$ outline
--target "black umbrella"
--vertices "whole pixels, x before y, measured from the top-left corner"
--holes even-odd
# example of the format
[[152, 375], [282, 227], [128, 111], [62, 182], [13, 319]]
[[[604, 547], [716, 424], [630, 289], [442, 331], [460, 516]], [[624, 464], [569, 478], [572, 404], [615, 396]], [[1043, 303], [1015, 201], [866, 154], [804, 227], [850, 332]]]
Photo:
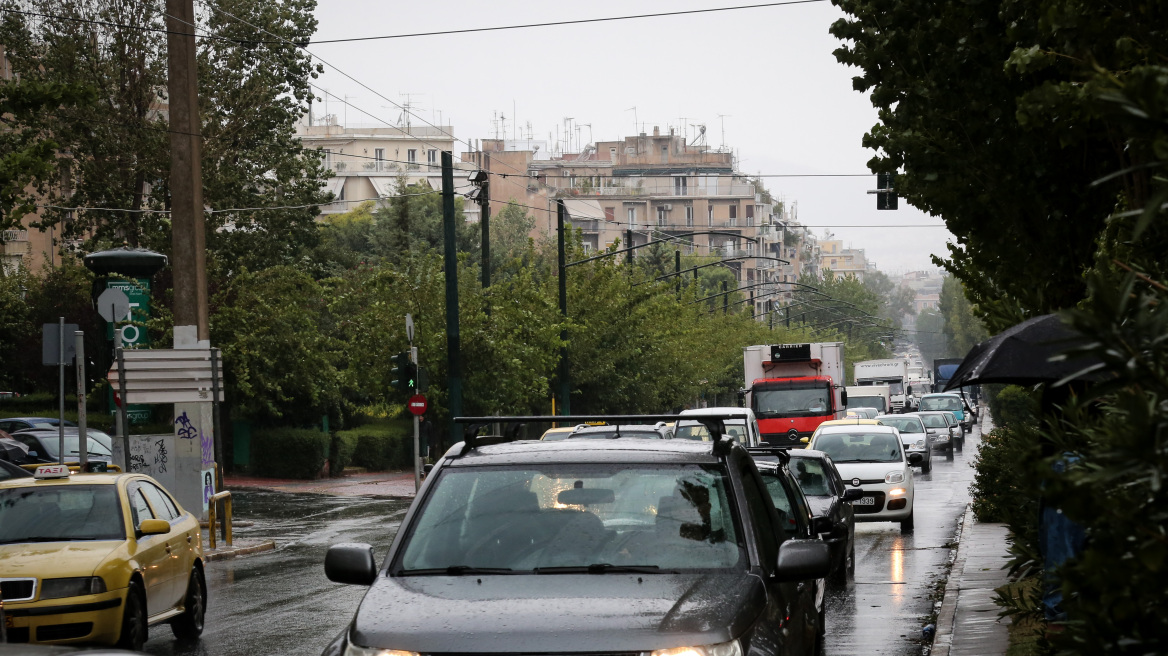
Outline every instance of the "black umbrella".
[[[1086, 344], [1087, 339], [1066, 324], [1056, 314], [1047, 314], [1024, 321], [973, 347], [948, 382], [944, 391], [978, 383], [999, 383], [1022, 384], [1061, 380], [1100, 362], [1093, 357], [1079, 356], [1062, 360], [1050, 360], [1068, 351]], [[1085, 379], [1098, 379], [1099, 373], [1085, 375]]]
[[26, 461], [27, 455], [29, 450], [27, 446], [4, 433], [0, 438], [0, 459], [6, 460], [16, 463], [22, 463]]

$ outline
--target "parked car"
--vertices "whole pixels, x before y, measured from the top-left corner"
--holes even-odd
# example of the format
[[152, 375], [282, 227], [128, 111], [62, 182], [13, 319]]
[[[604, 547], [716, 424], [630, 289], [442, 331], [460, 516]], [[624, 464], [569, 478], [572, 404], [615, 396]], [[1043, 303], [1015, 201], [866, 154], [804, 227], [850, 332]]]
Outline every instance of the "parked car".
[[919, 453], [906, 454], [896, 427], [880, 425], [874, 426], [859, 425], [830, 427], [817, 432], [809, 448], [826, 453], [832, 460], [845, 483], [863, 491], [863, 496], [852, 503], [856, 522], [888, 521], [899, 522], [902, 532], [911, 532], [914, 528], [914, 487], [912, 467], [923, 459]]
[[[0, 419], [0, 429], [9, 433], [27, 429], [38, 428], [56, 428], [60, 422], [59, 418], [55, 417], [14, 417]], [[68, 427], [76, 427], [76, 423], [66, 420], [63, 423]]]
[[[59, 429], [54, 427], [49, 429], [41, 428], [22, 430], [11, 434], [11, 437], [27, 446], [29, 450], [25, 459], [27, 464], [48, 463], [55, 463], [59, 461], [60, 434]], [[112, 438], [103, 432], [95, 429], [87, 429], [87, 446], [88, 460], [112, 462]], [[77, 462], [79, 458], [80, 441], [78, 428], [65, 428], [65, 462]]]
[[369, 544], [335, 544], [327, 550], [325, 575], [334, 582], [369, 586], [351, 622], [323, 651], [330, 656], [382, 653], [388, 650], [426, 654], [513, 653], [646, 653], [687, 647], [703, 654], [769, 656], [816, 653], [820, 620], [815, 581], [828, 573], [829, 551], [821, 540], [800, 539], [785, 529], [753, 460], [744, 448], [725, 438], [714, 441], [641, 439], [624, 436], [609, 440], [576, 439], [480, 444], [473, 438], [454, 446], [436, 463], [407, 512], [380, 566]]
[[[854, 514], [851, 502], [864, 496], [861, 489], [847, 488], [830, 457], [823, 452], [810, 449], [793, 449], [784, 453], [788, 459], [787, 466], [810, 508], [814, 523], [820, 530], [819, 535], [829, 546], [832, 564], [828, 580], [835, 584], [845, 584], [848, 578], [854, 575], [855, 567]], [[751, 451], [762, 470], [762, 461], [778, 461], [779, 457], [771, 449], [756, 449]], [[776, 508], [781, 503], [776, 499]]]
[[914, 414], [903, 414], [901, 415], [882, 415], [876, 419], [885, 425], [894, 426], [898, 430], [905, 450], [910, 453], [919, 453], [924, 457], [920, 464], [922, 474], [931, 473], [932, 441], [921, 419]]

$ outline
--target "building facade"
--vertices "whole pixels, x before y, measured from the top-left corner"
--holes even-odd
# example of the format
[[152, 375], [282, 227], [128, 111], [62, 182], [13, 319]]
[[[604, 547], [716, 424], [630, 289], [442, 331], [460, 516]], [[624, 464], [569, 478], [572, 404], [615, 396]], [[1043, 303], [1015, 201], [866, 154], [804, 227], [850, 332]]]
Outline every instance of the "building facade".
[[820, 240], [820, 249], [819, 266], [820, 270], [831, 270], [835, 275], [844, 277], [851, 275], [862, 281], [870, 268], [865, 253], [864, 249], [845, 248], [842, 240], [834, 239]]

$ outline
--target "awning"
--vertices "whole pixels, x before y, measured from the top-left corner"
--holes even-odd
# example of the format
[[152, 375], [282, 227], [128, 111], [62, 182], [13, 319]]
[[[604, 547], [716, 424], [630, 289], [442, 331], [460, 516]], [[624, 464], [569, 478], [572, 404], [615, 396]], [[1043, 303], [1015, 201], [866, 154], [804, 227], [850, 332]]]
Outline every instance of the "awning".
[[[382, 177], [370, 177], [369, 179], [379, 197], [384, 198], [395, 196], [399, 193], [398, 184], [399, 178], [396, 176], [386, 176]], [[434, 188], [430, 183], [428, 177], [423, 175], [405, 175], [404, 180], [406, 185], [427, 184]]]
[[333, 194], [335, 199], [339, 200], [341, 197], [342, 191], [346, 178], [342, 176], [327, 179], [325, 182], [325, 191]]
[[598, 201], [594, 200], [565, 200], [565, 208], [570, 218], [579, 220], [583, 219], [600, 220], [605, 220], [605, 213]]

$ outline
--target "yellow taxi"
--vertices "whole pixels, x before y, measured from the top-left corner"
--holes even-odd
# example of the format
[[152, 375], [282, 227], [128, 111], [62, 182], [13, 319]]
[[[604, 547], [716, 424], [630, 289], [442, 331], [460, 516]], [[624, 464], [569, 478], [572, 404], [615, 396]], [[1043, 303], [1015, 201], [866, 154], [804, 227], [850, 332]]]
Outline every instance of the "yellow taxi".
[[67, 465], [38, 466], [33, 476], [0, 481], [0, 609], [9, 643], [29, 642], [58, 644], [99, 643], [139, 651], [147, 638], [149, 626], [168, 621], [178, 639], [192, 640], [202, 633], [207, 595], [204, 575], [200, 522], [152, 478], [135, 473], [72, 473]]
[[869, 419], [852, 417], [841, 419], [824, 421], [817, 427], [810, 438], [804, 438], [800, 441], [807, 444], [819, 434], [821, 428], [830, 426], [853, 425], [882, 425], [881, 422], [874, 419]]

